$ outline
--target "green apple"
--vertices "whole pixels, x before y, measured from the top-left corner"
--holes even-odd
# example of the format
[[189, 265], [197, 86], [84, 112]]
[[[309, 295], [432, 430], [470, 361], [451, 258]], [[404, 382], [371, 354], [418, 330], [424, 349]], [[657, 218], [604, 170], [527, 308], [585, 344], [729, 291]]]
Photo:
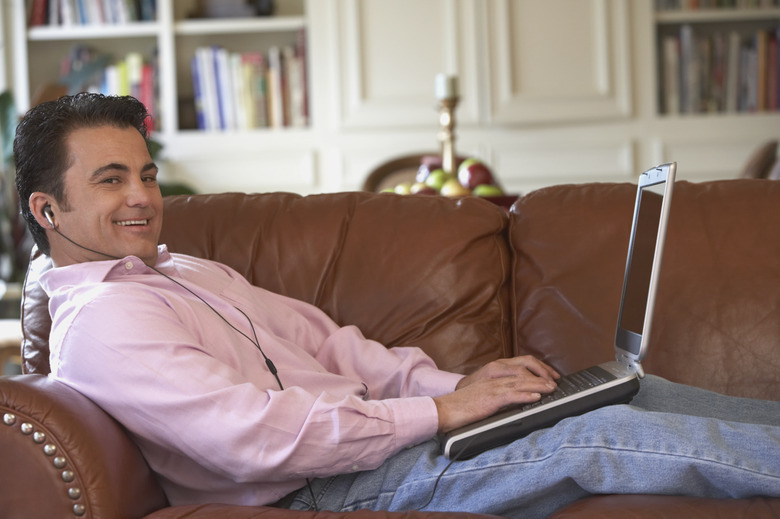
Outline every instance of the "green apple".
[[471, 194], [471, 191], [460, 184], [460, 182], [455, 178], [449, 178], [444, 184], [441, 188], [440, 193], [442, 195], [450, 197], [466, 196]]
[[425, 184], [439, 192], [443, 186], [446, 182], [453, 179], [452, 175], [448, 174], [447, 172], [442, 169], [436, 169], [429, 174], [425, 180]]
[[490, 184], [480, 184], [473, 189], [472, 192], [473, 195], [483, 197], [497, 196], [501, 196], [504, 194], [502, 189], [498, 186]]

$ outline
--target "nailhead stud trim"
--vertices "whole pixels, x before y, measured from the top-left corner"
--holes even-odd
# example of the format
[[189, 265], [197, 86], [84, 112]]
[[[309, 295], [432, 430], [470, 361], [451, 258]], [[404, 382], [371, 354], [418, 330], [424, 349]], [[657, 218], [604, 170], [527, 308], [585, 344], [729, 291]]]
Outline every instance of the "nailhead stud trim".
[[[43, 451], [46, 456], [52, 457], [52, 462], [55, 468], [60, 469], [64, 469], [67, 465], [67, 459], [63, 456], [55, 456], [58, 450], [56, 444], [52, 443], [46, 443], [43, 447]], [[33, 424], [23, 421], [20, 425], [20, 432], [26, 436], [30, 436], [34, 443], [43, 445], [46, 441], [46, 434], [40, 431], [35, 431]], [[72, 507], [72, 512], [77, 518], [86, 515], [86, 506], [82, 503], [75, 503]], [[17, 422], [17, 417], [14, 413], [6, 412], [3, 416], [2, 422], [8, 426], [14, 426]], [[82, 496], [82, 491], [80, 487], [71, 487], [67, 489], [68, 497], [74, 500], [79, 500]], [[61, 477], [66, 484], [75, 481], [75, 474], [72, 470], [62, 470]]]

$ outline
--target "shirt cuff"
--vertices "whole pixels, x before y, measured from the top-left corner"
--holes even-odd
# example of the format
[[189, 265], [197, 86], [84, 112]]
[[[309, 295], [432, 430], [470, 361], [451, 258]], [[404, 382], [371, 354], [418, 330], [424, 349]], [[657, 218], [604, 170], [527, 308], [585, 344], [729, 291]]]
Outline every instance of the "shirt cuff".
[[438, 411], [432, 397], [412, 397], [387, 400], [385, 402], [390, 403], [394, 417], [396, 444], [398, 450], [418, 444], [433, 438], [438, 433]]

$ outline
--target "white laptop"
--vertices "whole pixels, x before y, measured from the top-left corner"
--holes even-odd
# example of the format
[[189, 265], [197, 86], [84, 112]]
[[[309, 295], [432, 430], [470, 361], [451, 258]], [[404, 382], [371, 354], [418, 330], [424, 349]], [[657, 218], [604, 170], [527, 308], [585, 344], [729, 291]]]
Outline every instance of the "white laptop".
[[466, 459], [491, 448], [508, 443], [541, 428], [549, 427], [566, 417], [575, 416], [608, 405], [630, 402], [639, 389], [639, 380], [645, 376], [640, 362], [646, 357], [673, 187], [677, 163], [669, 163], [649, 169], [640, 175], [634, 211], [615, 338], [615, 360], [594, 366], [563, 377], [559, 380], [557, 389], [537, 402], [510, 407], [488, 418], [460, 428], [440, 436], [442, 454], [449, 459]]

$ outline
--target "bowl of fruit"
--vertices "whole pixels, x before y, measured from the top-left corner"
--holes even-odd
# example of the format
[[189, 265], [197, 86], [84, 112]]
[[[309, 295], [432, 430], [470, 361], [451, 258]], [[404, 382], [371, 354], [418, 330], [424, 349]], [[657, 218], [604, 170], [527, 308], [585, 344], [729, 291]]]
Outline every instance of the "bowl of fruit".
[[393, 187], [382, 190], [399, 194], [411, 194], [438, 195], [450, 197], [457, 197], [474, 196], [484, 198], [494, 203], [508, 208], [517, 199], [516, 195], [507, 195], [498, 182], [490, 167], [478, 158], [471, 157], [456, 161], [457, 167], [453, 174], [443, 170], [441, 157], [435, 156], [425, 156], [422, 160], [414, 180], [401, 182]]

